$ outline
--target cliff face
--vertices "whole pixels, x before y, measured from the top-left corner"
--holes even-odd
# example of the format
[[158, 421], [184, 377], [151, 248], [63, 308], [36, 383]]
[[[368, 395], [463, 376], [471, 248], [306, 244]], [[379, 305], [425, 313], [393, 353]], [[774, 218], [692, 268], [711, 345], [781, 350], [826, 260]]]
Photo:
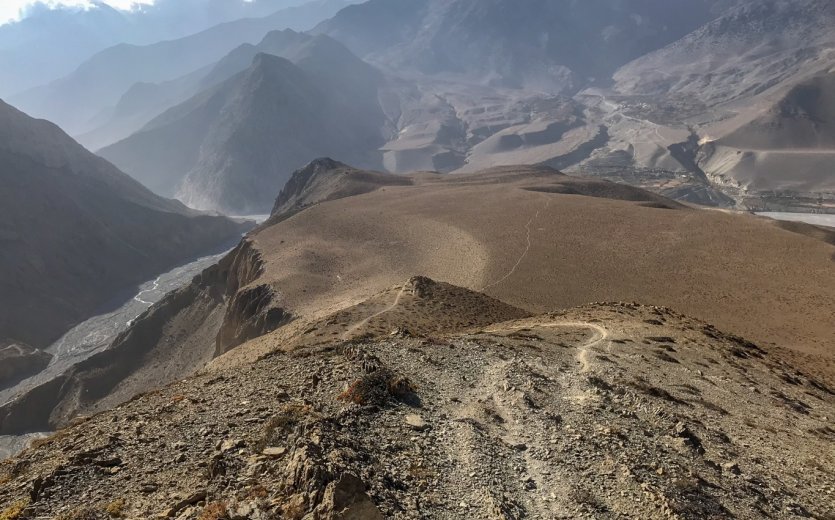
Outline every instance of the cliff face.
[[0, 435], [17, 435], [29, 432], [54, 430], [66, 424], [73, 417], [109, 408], [160, 385], [187, 377], [204, 366], [216, 356], [251, 338], [267, 333], [293, 318], [289, 313], [273, 306], [274, 291], [267, 285], [248, 287], [261, 273], [263, 266], [260, 255], [250, 239], [246, 239], [219, 263], [205, 270], [186, 286], [169, 294], [142, 315], [105, 350], [76, 365], [60, 376], [39, 386], [0, 408]]
[[263, 272], [264, 267], [261, 255], [250, 241], [245, 241], [230, 257], [229, 262], [230, 268], [227, 272], [226, 281], [226, 294], [228, 302], [223, 322], [217, 335], [215, 355], [220, 355], [248, 340], [270, 332], [292, 320], [292, 315], [285, 310], [274, 306], [276, 291], [268, 284], [250, 286]]

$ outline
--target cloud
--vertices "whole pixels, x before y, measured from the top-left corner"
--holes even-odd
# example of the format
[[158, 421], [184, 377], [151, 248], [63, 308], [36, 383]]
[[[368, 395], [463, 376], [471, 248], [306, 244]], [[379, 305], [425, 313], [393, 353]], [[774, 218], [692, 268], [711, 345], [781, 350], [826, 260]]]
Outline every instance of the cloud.
[[[19, 19], [24, 15], [27, 8], [34, 4], [41, 3], [53, 8], [60, 6], [89, 7], [93, 5], [92, 0], [0, 0], [0, 24], [2, 24]], [[104, 0], [104, 2], [118, 9], [130, 9], [137, 4], [151, 4], [155, 0]]]

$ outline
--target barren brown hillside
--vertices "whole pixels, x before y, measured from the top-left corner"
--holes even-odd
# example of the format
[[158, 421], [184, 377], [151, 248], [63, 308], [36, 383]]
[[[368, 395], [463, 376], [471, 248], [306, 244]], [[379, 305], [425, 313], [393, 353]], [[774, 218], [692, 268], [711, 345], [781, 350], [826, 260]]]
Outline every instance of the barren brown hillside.
[[545, 168], [510, 167], [469, 175], [443, 176], [428, 174], [412, 174], [413, 186], [384, 186], [374, 192], [315, 205], [254, 235], [253, 244], [263, 257], [265, 271], [252, 285], [271, 284], [280, 296], [275, 303], [299, 318], [320, 316], [363, 300], [418, 273], [483, 292], [528, 311], [541, 312], [597, 301], [630, 301], [669, 306], [755, 340], [811, 354], [830, 356], [835, 333], [835, 249], [830, 231], [799, 225], [789, 231], [772, 221], [756, 217], [686, 207], [631, 187], [567, 177]]

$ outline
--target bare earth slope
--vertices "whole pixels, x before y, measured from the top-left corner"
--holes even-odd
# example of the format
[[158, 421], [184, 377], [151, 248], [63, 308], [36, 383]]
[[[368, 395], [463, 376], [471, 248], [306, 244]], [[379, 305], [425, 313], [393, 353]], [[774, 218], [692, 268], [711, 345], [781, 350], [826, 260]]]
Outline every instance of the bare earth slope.
[[792, 190], [802, 192], [824, 191], [835, 192], [835, 177], [831, 174], [835, 161], [835, 73], [830, 72], [798, 83], [760, 114], [727, 134], [703, 146], [701, 153], [701, 164], [716, 175], [736, 180], [753, 190]]
[[[217, 519], [323, 518], [605, 518], [827, 518], [835, 483], [831, 341], [835, 236], [823, 229], [688, 207], [632, 187], [566, 176], [546, 167], [499, 168], [469, 175], [412, 174], [405, 185], [388, 183], [388, 175], [363, 172], [324, 158], [299, 171], [281, 197], [272, 220], [249, 236], [228, 258], [149, 310], [110, 348], [58, 380], [0, 408], [0, 426], [6, 434], [66, 425], [78, 414], [91, 414], [0, 466], [0, 514], [22, 519], [42, 516]], [[687, 310], [694, 318], [654, 305], [655, 301]]]
[[523, 309], [538, 312], [603, 300], [637, 301], [673, 307], [760, 342], [775, 343], [804, 352], [829, 355], [835, 329], [831, 326], [835, 301], [833, 244], [785, 229], [766, 219], [690, 208], [628, 186], [564, 176], [549, 168], [507, 167], [470, 175], [440, 176], [429, 174], [412, 174], [413, 186], [386, 186], [369, 193], [315, 205], [252, 236], [252, 244], [264, 260], [265, 270], [251, 285], [269, 284], [281, 297], [273, 303], [297, 316], [312, 316], [352, 301], [361, 301], [418, 273], [484, 292]]

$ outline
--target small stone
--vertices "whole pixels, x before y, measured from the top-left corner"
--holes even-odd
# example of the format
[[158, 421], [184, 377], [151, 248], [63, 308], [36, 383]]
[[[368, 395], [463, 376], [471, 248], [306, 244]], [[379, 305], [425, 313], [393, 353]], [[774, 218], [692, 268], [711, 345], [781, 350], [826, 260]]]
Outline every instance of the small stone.
[[262, 452], [263, 455], [269, 457], [282, 457], [287, 451], [287, 449], [283, 447], [266, 447]]
[[220, 444], [219, 450], [222, 452], [227, 452], [244, 446], [244, 442], [239, 439], [227, 439]]
[[420, 431], [426, 431], [429, 427], [425, 421], [418, 415], [414, 414], [410, 414], [405, 417], [405, 421], [408, 426], [415, 430]]
[[741, 470], [737, 462], [728, 462], [723, 464], [722, 465], [722, 471], [730, 473], [734, 475], [738, 475], [741, 474]]

